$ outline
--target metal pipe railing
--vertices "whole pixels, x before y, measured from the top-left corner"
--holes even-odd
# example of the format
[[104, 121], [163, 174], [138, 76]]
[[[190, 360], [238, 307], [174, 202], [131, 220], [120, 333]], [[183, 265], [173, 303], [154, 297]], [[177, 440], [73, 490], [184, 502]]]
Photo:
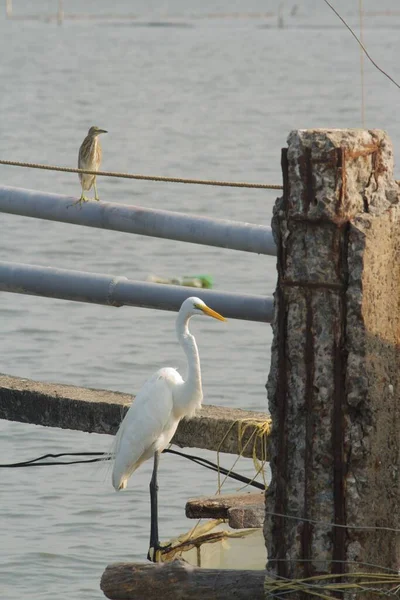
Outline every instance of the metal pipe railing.
[[273, 298], [269, 297], [217, 291], [179, 286], [155, 284], [130, 280], [126, 278], [86, 272], [0, 261], [0, 291], [114, 306], [134, 306], [173, 311], [178, 311], [183, 301], [189, 296], [197, 296], [204, 300], [208, 305], [228, 318], [265, 322], [271, 322], [273, 313]]
[[188, 215], [181, 213], [145, 208], [114, 203], [89, 201], [81, 206], [73, 205], [76, 198], [25, 189], [1, 186], [0, 191], [0, 212], [110, 230], [156, 237], [268, 255], [277, 255], [271, 227], [227, 220]]

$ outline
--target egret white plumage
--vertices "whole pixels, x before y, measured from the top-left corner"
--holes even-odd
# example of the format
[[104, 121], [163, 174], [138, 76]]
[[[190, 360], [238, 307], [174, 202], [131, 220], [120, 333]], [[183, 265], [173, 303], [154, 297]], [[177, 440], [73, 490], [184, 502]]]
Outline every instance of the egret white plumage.
[[154, 455], [154, 464], [150, 487], [151, 517], [150, 544], [148, 556], [150, 560], [157, 561], [157, 552], [160, 548], [158, 533], [157, 482], [157, 473], [160, 453], [166, 448], [173, 436], [181, 419], [192, 416], [201, 406], [203, 396], [199, 353], [194, 336], [190, 332], [188, 326], [190, 318], [196, 315], [209, 316], [222, 321], [226, 320], [223, 316], [211, 309], [198, 297], [190, 297], [183, 302], [176, 319], [176, 331], [177, 337], [187, 357], [188, 365], [186, 381], [174, 368], [162, 368], [150, 377], [138, 393], [121, 424], [114, 441], [112, 484], [117, 491], [126, 488], [128, 480], [135, 470], [145, 461]]

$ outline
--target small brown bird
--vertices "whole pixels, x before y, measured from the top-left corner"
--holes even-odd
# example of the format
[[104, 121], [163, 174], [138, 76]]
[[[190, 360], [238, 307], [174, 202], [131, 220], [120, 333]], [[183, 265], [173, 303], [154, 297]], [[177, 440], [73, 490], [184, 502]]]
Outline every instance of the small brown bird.
[[[99, 134], [106, 133], [108, 132], [96, 126], [92, 126], [89, 130], [87, 135], [79, 149], [78, 162], [78, 168], [93, 171], [97, 171], [100, 166], [102, 155], [102, 151], [100, 143], [98, 139]], [[96, 184], [96, 176], [94, 175], [79, 173], [79, 178], [81, 183], [82, 191], [80, 199], [74, 204], [82, 204], [82, 202], [87, 202], [89, 199], [85, 196], [84, 191], [89, 191], [93, 185], [95, 193], [95, 200], [99, 201]]]

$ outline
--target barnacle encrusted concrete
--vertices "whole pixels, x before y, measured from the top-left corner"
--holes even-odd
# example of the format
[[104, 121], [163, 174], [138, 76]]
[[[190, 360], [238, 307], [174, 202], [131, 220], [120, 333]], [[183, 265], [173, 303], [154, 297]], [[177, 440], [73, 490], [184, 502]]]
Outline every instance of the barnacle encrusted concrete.
[[[369, 570], [363, 565], [344, 565], [343, 560], [371, 563], [397, 569], [400, 564], [400, 534], [388, 531], [374, 531], [333, 527], [329, 524], [400, 528], [400, 400], [400, 223], [398, 186], [393, 178], [393, 159], [391, 143], [385, 132], [377, 130], [298, 130], [289, 135], [287, 148], [282, 155], [284, 194], [276, 202], [272, 224], [277, 247], [278, 281], [275, 296], [272, 360], [267, 388], [273, 424], [270, 449], [272, 480], [266, 499], [265, 537], [269, 558], [268, 571], [286, 577], [302, 577], [320, 573], [339, 573], [351, 570]], [[267, 513], [302, 517], [303, 521]]]

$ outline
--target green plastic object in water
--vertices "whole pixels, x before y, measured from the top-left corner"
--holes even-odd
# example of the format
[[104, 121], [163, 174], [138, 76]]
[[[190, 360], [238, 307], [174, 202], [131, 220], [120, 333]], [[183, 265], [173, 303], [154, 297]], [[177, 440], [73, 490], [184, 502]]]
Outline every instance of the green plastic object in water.
[[201, 283], [201, 287], [211, 289], [213, 286], [213, 278], [211, 275], [203, 274], [201, 275], [184, 276], [182, 285], [189, 285], [190, 287], [190, 283], [186, 283], [186, 281], [195, 280], [199, 280]]
[[209, 289], [213, 287], [213, 280], [212, 276], [203, 274], [201, 275], [197, 275], [185, 276], [177, 278], [166, 278], [160, 277], [156, 275], [150, 275], [147, 279], [149, 282], [163, 284], [168, 284], [184, 286], [198, 288], [205, 288]]

